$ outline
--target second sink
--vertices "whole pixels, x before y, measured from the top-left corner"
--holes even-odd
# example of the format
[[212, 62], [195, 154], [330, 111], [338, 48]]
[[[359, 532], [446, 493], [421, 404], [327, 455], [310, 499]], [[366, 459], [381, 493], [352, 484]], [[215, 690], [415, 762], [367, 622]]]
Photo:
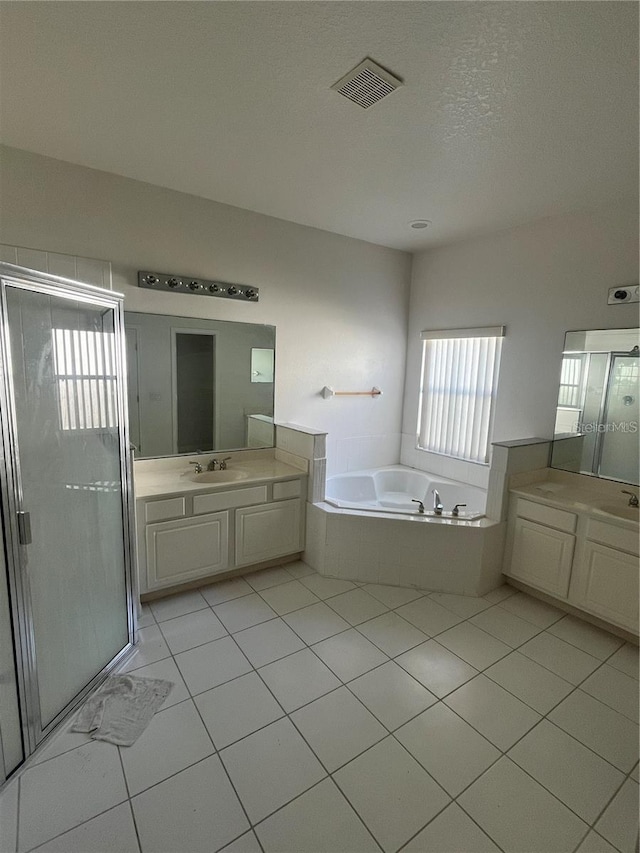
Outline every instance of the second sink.
[[597, 507], [597, 510], [606, 514], [619, 517], [637, 522], [639, 519], [639, 508], [631, 506], [618, 504], [603, 504]]

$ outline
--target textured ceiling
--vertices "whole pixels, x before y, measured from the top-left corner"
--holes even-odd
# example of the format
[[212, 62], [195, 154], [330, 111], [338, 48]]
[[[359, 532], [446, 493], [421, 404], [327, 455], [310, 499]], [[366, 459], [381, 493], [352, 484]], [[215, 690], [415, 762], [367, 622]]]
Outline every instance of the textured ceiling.
[[[519, 224], [540, 217], [609, 203], [637, 192], [638, 129], [638, 5], [633, 2], [278, 2], [47, 2], [0, 2], [0, 132], [6, 144], [339, 233], [402, 249], [416, 249]], [[328, 88], [367, 55], [403, 79], [405, 85], [366, 111]], [[412, 231], [407, 224], [418, 217], [433, 220], [428, 231]]]

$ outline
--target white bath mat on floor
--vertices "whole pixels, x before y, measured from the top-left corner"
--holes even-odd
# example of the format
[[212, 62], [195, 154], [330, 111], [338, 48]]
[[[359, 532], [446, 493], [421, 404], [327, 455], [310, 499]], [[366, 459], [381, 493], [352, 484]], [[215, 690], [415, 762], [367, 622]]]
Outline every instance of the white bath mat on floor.
[[130, 746], [137, 740], [165, 700], [173, 686], [172, 682], [159, 679], [145, 678], [126, 674], [108, 677], [100, 689], [90, 697], [80, 710], [70, 731], [89, 733], [93, 739], [106, 741], [121, 746]]

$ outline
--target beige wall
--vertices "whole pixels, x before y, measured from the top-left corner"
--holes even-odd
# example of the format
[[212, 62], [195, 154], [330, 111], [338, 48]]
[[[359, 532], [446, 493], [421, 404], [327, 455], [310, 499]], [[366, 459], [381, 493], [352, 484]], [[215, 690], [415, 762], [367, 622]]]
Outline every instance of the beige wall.
[[[112, 261], [115, 288], [124, 291], [128, 310], [273, 324], [277, 327], [276, 420], [303, 423], [329, 432], [329, 464], [335, 471], [398, 461], [405, 360], [407, 315], [411, 257], [407, 254], [128, 179], [5, 147], [0, 150], [0, 242]], [[137, 269], [155, 269], [260, 286], [260, 301], [257, 305], [188, 295], [152, 293], [136, 287]], [[340, 390], [364, 390], [376, 385], [385, 392], [381, 398], [321, 398], [319, 393], [325, 384]]]
[[416, 254], [413, 263], [406, 384], [403, 423], [403, 462], [416, 464], [411, 448], [415, 440], [421, 350], [420, 330], [506, 325], [493, 438], [498, 441], [536, 436], [550, 437], [553, 433], [561, 357], [566, 330], [638, 326], [638, 304], [607, 306], [608, 287], [638, 283], [638, 205], [623, 205], [604, 209], [598, 213], [549, 218], [482, 238]]

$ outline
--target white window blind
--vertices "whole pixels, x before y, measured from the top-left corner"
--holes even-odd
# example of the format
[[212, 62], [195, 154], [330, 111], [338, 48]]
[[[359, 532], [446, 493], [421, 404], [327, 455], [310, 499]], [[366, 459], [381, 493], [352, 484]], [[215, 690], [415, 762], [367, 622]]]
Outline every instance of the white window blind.
[[115, 337], [113, 333], [55, 328], [52, 332], [53, 341], [54, 370], [57, 378], [61, 429], [67, 431], [113, 428], [117, 427]]
[[492, 406], [497, 385], [502, 339], [505, 327], [422, 332], [423, 356], [418, 425], [418, 448], [474, 462], [488, 462], [489, 440], [492, 421]]
[[564, 355], [561, 367], [561, 375], [558, 405], [562, 406], [578, 408], [580, 405], [582, 396], [583, 372], [583, 368], [585, 365], [585, 357], [582, 353], [577, 355]]

